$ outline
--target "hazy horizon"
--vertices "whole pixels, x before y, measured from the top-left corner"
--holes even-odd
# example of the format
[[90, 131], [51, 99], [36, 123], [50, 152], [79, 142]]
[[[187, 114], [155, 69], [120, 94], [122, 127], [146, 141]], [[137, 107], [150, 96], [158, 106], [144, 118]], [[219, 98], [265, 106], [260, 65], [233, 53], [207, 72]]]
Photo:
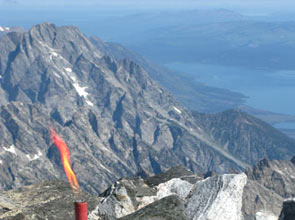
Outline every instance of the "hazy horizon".
[[[74, 0], [70, 2], [64, 0], [45, 2], [34, 0], [0, 0], [0, 26], [21, 26], [27, 29], [38, 23], [49, 22], [58, 26], [65, 25], [77, 26], [87, 36], [95, 35], [106, 41], [117, 42], [157, 63], [170, 64], [177, 62], [185, 64], [190, 74], [201, 81], [202, 73], [208, 73], [212, 75], [212, 79], [219, 78], [231, 80], [235, 72], [242, 72], [246, 74], [253, 72], [263, 74], [265, 73], [257, 70], [257, 66], [268, 66], [264, 62], [266, 56], [280, 53], [279, 57], [293, 57], [284, 55], [287, 49], [292, 50], [292, 44], [276, 49], [277, 45], [283, 45], [287, 42], [292, 42], [294, 30], [288, 28], [295, 26], [287, 22], [282, 27], [280, 21], [295, 21], [295, 16], [291, 13], [295, 5], [289, 0], [279, 2], [272, 0], [264, 0], [259, 2], [252, 0], [246, 2], [239, 0], [226, 0], [207, 2], [192, 0], [185, 0], [180, 2], [175, 0], [149, 1], [130, 0], [124, 1], [111, 0], [107, 1], [82, 0]], [[266, 68], [268, 73], [277, 74], [276, 78], [265, 78], [259, 82], [264, 85], [257, 84], [255, 94], [249, 89], [239, 89], [239, 82], [247, 82], [239, 78], [233, 87], [206, 78], [202, 81], [209, 85], [233, 90], [248, 95], [251, 99], [252, 106], [283, 113], [294, 114], [294, 105], [290, 104], [293, 97], [289, 93], [279, 90], [272, 98], [276, 97], [276, 101], [263, 99], [267, 93], [262, 88], [266, 87], [272, 92], [275, 82], [287, 81], [289, 84], [294, 82], [294, 74], [295, 68], [291, 68], [292, 74], [282, 75], [280, 71], [290, 70], [283, 61], [287, 59], [282, 59], [278, 64], [278, 69]], [[229, 56], [228, 60], [246, 61], [251, 60], [247, 67], [243, 66], [233, 70], [233, 74], [227, 75], [224, 69], [232, 66], [237, 67], [235, 62], [215, 63], [214, 58], [218, 58], [222, 50], [229, 53], [233, 51], [233, 45], [237, 47], [234, 55]], [[217, 23], [221, 20], [228, 21], [233, 20], [233, 26], [224, 26], [225, 33], [221, 25], [211, 25], [209, 31], [205, 28], [198, 30], [201, 20], [213, 19], [209, 22]], [[236, 12], [202, 13], [199, 18], [195, 14], [185, 10], [224, 9]], [[248, 26], [236, 25], [236, 21], [243, 21], [249, 21]], [[277, 86], [293, 92], [293, 86], [279, 85]], [[203, 66], [201, 60], [212, 59], [207, 66]], [[206, 54], [192, 61], [187, 58], [196, 57], [200, 54]], [[271, 65], [276, 66], [276, 60], [270, 57]], [[254, 50], [260, 45], [262, 46], [256, 55]], [[254, 85], [255, 80], [252, 76], [249, 85]], [[197, 33], [208, 34], [203, 38]], [[264, 43], [269, 41], [270, 45], [263, 47]], [[167, 59], [166, 63], [161, 60], [161, 56]], [[251, 59], [261, 52], [259, 58]], [[227, 41], [228, 37], [232, 37], [232, 42]], [[215, 30], [217, 35], [211, 35]], [[250, 23], [255, 20], [258, 24]], [[277, 35], [272, 34], [275, 29]], [[274, 48], [272, 52], [269, 52], [270, 48]], [[170, 55], [179, 55], [174, 58]], [[198, 46], [197, 42], [203, 42]], [[201, 64], [197, 63], [199, 58]], [[223, 40], [221, 44], [217, 42]], [[222, 49], [224, 45], [228, 46]], [[265, 86], [266, 82], [270, 84]]]
[[185, 0], [181, 1], [175, 0], [163, 0], [159, 1], [155, 0], [127, 0], [123, 1], [117, 0], [87, 0], [83, 1], [79, 0], [74, 0], [70, 1], [64, 0], [41, 1], [35, 0], [0, 0], [0, 7], [9, 9], [8, 8], [12, 9], [16, 8], [31, 9], [40, 9], [43, 7], [51, 8], [60, 7], [56, 9], [62, 10], [61, 9], [65, 10], [70, 8], [83, 9], [91, 9], [89, 10], [98, 9], [102, 10], [105, 9], [151, 9], [191, 9], [218, 8], [223, 8], [232, 10], [247, 11], [257, 11], [257, 9], [260, 13], [267, 12], [274, 12], [282, 10], [293, 11], [295, 7], [294, 1], [288, 0], [284, 0], [279, 2], [274, 0], [263, 0], [258, 2], [253, 0], [248, 0], [247, 2], [240, 0], [223, 0], [206, 2], [199, 0]]

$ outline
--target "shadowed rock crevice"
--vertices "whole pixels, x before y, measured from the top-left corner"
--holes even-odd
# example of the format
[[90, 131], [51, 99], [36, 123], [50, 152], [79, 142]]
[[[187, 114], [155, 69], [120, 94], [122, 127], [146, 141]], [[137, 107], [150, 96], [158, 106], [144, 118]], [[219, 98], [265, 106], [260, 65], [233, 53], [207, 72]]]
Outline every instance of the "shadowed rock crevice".
[[98, 127], [98, 122], [96, 116], [93, 112], [89, 112], [88, 115], [89, 122], [91, 126], [92, 129], [99, 138]]
[[284, 201], [282, 211], [280, 215], [279, 220], [294, 220], [295, 218], [295, 199], [292, 199]]
[[10, 113], [5, 109], [3, 109], [1, 113], [1, 117], [5, 120], [4, 123], [4, 124], [10, 133], [14, 142], [15, 142], [18, 137], [19, 130], [19, 126], [17, 122], [13, 119]]
[[113, 119], [116, 124], [116, 128], [123, 128], [122, 120], [122, 116], [124, 111], [123, 104], [123, 102], [126, 96], [126, 92], [120, 99], [117, 104], [116, 108], [113, 114]]
[[41, 76], [41, 81], [39, 90], [38, 95], [38, 100], [39, 102], [44, 104], [46, 100], [45, 96], [47, 95], [48, 90], [50, 86], [50, 81], [51, 81], [49, 77], [48, 78], [47, 69]]
[[157, 160], [154, 159], [151, 154], [149, 154], [149, 158], [152, 168], [153, 168], [153, 172], [156, 174], [162, 173], [161, 167], [159, 163], [158, 164]]
[[65, 124], [63, 122], [63, 121], [62, 117], [60, 113], [56, 107], [55, 109], [52, 109], [54, 110], [50, 113], [50, 117], [56, 121], [61, 125]]

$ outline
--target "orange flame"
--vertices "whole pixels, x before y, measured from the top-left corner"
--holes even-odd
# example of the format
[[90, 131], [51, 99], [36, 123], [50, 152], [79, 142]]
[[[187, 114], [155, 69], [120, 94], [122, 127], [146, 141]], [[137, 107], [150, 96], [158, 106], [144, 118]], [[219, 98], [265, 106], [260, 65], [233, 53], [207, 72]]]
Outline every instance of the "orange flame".
[[66, 144], [62, 139], [63, 138], [59, 137], [53, 127], [51, 127], [50, 132], [50, 136], [51, 140], [56, 146], [59, 149], [61, 156], [62, 163], [68, 180], [71, 186], [74, 193], [79, 193], [80, 191], [80, 187], [78, 183], [77, 179], [74, 172], [73, 172], [70, 161], [70, 152]]

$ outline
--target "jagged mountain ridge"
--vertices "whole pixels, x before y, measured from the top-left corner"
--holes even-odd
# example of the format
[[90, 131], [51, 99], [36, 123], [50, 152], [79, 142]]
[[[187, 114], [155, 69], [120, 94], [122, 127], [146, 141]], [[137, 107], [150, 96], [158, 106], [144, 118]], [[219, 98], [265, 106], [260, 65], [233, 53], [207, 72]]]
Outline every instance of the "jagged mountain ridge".
[[[174, 166], [182, 164], [195, 171], [205, 172], [211, 170], [222, 172], [232, 169], [243, 169], [247, 167], [250, 155], [246, 154], [242, 160], [233, 156], [233, 152], [224, 149], [205, 129], [171, 94], [154, 82], [142, 68], [130, 60], [117, 61], [99, 51], [76, 27], [57, 27], [52, 24], [45, 23], [35, 26], [25, 33], [10, 32], [0, 40], [1, 53], [0, 66], [1, 85], [0, 89], [1, 119], [0, 161], [1, 189], [9, 189], [47, 179], [64, 178], [58, 153], [49, 138], [48, 129], [52, 123], [68, 144], [72, 155], [72, 164], [84, 189], [96, 193], [104, 189], [117, 178], [125, 176], [155, 174]], [[293, 142], [287, 142], [287, 148], [292, 150], [285, 157], [294, 151]], [[261, 154], [267, 156], [269, 152]]]
[[[96, 36], [91, 36], [90, 40], [97, 48], [105, 54], [112, 57], [117, 60], [126, 59], [132, 60], [138, 64], [147, 71], [150, 77], [158, 82], [174, 94], [177, 99], [190, 109], [202, 112], [218, 112], [229, 109], [235, 108], [244, 103], [246, 98], [243, 94], [220, 88], [210, 87], [184, 74], [176, 72], [155, 64], [146, 59], [133, 51], [132, 51], [117, 43], [109, 42], [105, 42]], [[179, 82], [175, 85], [175, 81]]]
[[[244, 160], [243, 156], [247, 155], [247, 159], [250, 164], [255, 164], [260, 158], [267, 157], [272, 160], [275, 159], [289, 159], [288, 152], [293, 152], [294, 148], [293, 144], [294, 140], [288, 137], [284, 134], [279, 132], [273, 127], [266, 123], [240, 110], [228, 110], [223, 112], [215, 114], [201, 114], [194, 111], [194, 115], [198, 123], [205, 131], [212, 138], [221, 146], [223, 146], [225, 150], [230, 151], [237, 158]], [[265, 152], [268, 152], [266, 156]]]
[[13, 27], [9, 28], [11, 27], [6, 27], [0, 26], [0, 39], [8, 33], [11, 32], [25, 32], [25, 29], [22, 27]]

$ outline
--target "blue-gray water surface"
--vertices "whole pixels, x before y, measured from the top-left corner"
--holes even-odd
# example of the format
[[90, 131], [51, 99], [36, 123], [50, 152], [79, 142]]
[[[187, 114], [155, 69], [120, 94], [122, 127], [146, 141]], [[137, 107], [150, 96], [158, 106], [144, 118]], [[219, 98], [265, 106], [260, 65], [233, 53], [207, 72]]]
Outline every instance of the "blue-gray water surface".
[[295, 104], [294, 100], [295, 90], [295, 70], [288, 70], [272, 71], [260, 69], [250, 69], [239, 67], [232, 67], [226, 66], [191, 63], [171, 63], [164, 66], [194, 77], [195, 80], [202, 82], [210, 86], [229, 89], [235, 91], [240, 92], [249, 97], [246, 104], [255, 108], [267, 110], [274, 112], [288, 114], [295, 114]]
[[280, 129], [295, 129], [295, 122], [281, 122], [283, 123], [278, 123], [273, 126]]

